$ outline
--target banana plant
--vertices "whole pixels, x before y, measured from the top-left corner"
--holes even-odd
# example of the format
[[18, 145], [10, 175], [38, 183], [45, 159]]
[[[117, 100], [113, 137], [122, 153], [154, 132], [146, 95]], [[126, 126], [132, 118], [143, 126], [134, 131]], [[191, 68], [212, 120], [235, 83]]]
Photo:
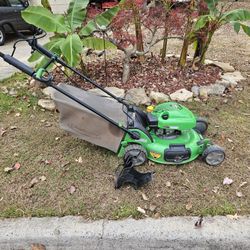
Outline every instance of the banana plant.
[[[43, 45], [48, 49], [64, 59], [69, 65], [74, 67], [80, 64], [83, 47], [100, 50], [104, 49], [104, 43], [102, 38], [94, 36], [95, 31], [106, 28], [120, 9], [120, 7], [116, 6], [98, 15], [92, 20], [88, 21], [85, 26], [83, 25], [87, 17], [87, 7], [89, 3], [89, 0], [71, 0], [67, 11], [64, 15], [54, 14], [47, 9], [41, 6], [30, 6], [22, 12], [22, 16], [25, 21], [47, 32], [53, 32], [54, 36], [51, 37], [49, 42]], [[30, 62], [41, 61], [37, 66], [38, 68], [46, 63], [47, 59], [35, 51], [29, 59]], [[112, 49], [116, 48], [113, 44], [108, 41], [105, 41], [105, 49]]]
[[250, 37], [250, 27], [244, 22], [250, 20], [250, 11], [245, 9], [236, 9], [228, 11], [225, 11], [226, 5], [222, 5], [219, 9], [219, 0], [205, 0], [206, 3], [209, 10], [208, 14], [200, 16], [194, 24], [192, 32], [193, 37], [197, 38], [194, 40], [197, 41], [199, 35], [202, 34], [203, 37], [201, 39], [204, 41], [202, 47], [198, 49], [200, 49], [200, 53], [194, 53], [198, 57], [193, 59], [195, 63], [195, 61], [200, 64], [204, 62], [206, 53], [214, 35], [215, 31], [222, 27], [223, 25], [228, 24], [232, 24], [236, 32], [239, 33], [241, 28]]

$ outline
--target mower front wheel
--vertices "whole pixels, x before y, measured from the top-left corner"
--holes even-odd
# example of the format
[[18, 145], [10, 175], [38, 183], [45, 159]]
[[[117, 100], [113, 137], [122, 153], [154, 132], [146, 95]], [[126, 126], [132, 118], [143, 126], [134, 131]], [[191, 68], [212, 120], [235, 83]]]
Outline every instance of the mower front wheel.
[[196, 119], [196, 124], [195, 129], [196, 131], [203, 135], [207, 130], [208, 126], [208, 123], [206, 119], [199, 117]]
[[129, 144], [125, 149], [124, 160], [128, 159], [128, 157], [131, 157], [133, 161], [133, 166], [138, 166], [144, 164], [147, 160], [147, 153], [145, 149], [140, 145], [136, 144]]
[[206, 148], [202, 155], [203, 160], [209, 165], [212, 166], [217, 166], [223, 162], [225, 158], [225, 154], [224, 149], [219, 146], [215, 145], [211, 145]]

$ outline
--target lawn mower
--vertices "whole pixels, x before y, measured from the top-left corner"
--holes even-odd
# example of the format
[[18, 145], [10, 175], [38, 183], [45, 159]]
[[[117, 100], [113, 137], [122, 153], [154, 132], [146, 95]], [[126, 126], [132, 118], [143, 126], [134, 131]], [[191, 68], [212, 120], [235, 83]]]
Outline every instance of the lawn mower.
[[[4, 54], [0, 52], [0, 56], [3, 60], [12, 65], [33, 78], [53, 88], [53, 99], [60, 114], [60, 126], [66, 131], [81, 139], [108, 149], [116, 153], [119, 157], [123, 157], [125, 168], [118, 174], [117, 187], [121, 186], [124, 182], [129, 182], [138, 187], [138, 182], [144, 184], [152, 179], [152, 173], [146, 173], [141, 175], [133, 168], [143, 164], [148, 160], [162, 164], [172, 164], [177, 165], [190, 162], [201, 156], [204, 162], [212, 166], [216, 166], [222, 163], [225, 157], [225, 153], [223, 149], [217, 145], [213, 145], [209, 139], [205, 139], [203, 135], [206, 131], [208, 126], [206, 120], [195, 116], [189, 109], [178, 103], [174, 102], [168, 102], [153, 106], [149, 106], [145, 111], [108, 91], [91, 79], [84, 75], [76, 69], [71, 67], [58, 56], [45, 48], [38, 43], [36, 35], [26, 40], [34, 51], [37, 51], [49, 58], [47, 63], [41, 68], [34, 70], [27, 65], [10, 55]], [[49, 65], [56, 63], [70, 70], [86, 81], [92, 84], [103, 92], [103, 95], [99, 95], [62, 83], [58, 85], [54, 83], [52, 74], [48, 72]]]

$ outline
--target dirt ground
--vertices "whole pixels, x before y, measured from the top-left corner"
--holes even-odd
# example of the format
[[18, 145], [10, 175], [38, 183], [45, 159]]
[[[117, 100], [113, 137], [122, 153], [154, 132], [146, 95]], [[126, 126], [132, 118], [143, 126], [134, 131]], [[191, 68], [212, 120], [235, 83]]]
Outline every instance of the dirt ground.
[[[185, 104], [194, 112], [201, 116], [207, 117], [210, 124], [207, 134], [213, 141], [225, 148], [227, 157], [222, 165], [215, 168], [209, 167], [199, 160], [179, 167], [155, 164], [151, 163], [139, 168], [141, 171], [148, 170], [156, 171], [153, 182], [138, 191], [130, 187], [125, 187], [119, 190], [114, 190], [114, 172], [120, 161], [115, 154], [101, 148], [71, 137], [58, 128], [58, 114], [40, 110], [36, 105], [38, 97], [34, 97], [26, 87], [17, 88], [18, 84], [27, 81], [21, 75], [3, 84], [7, 86], [15, 86], [18, 92], [17, 99], [0, 92], [0, 127], [2, 135], [0, 141], [0, 217], [81, 215], [87, 219], [109, 218], [114, 219], [130, 217], [141, 218], [146, 216], [137, 211], [137, 206], [146, 210], [146, 215], [157, 218], [161, 216], [188, 215], [250, 214], [250, 132], [250, 39], [243, 33], [236, 35], [230, 27], [223, 27], [215, 36], [208, 54], [208, 58], [229, 62], [248, 79], [242, 83], [243, 91], [235, 91], [230, 95], [222, 98], [216, 97], [210, 98], [207, 103], [194, 102]], [[13, 166], [16, 162], [20, 163], [20, 169], [8, 173], [4, 172], [4, 168]], [[177, 52], [181, 44], [172, 42], [169, 46], [169, 53]], [[233, 183], [227, 186], [222, 184], [225, 177], [232, 179]], [[238, 3], [243, 6], [250, 8], [250, 3]], [[241, 186], [244, 182], [248, 183]]]

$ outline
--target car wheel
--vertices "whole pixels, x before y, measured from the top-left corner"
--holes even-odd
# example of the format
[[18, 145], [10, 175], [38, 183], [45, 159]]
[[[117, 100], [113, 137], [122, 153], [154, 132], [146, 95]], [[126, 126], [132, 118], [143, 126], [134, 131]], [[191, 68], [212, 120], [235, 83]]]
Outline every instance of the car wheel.
[[1, 26], [0, 29], [0, 46], [4, 45], [6, 37], [6, 35], [3, 28]]

